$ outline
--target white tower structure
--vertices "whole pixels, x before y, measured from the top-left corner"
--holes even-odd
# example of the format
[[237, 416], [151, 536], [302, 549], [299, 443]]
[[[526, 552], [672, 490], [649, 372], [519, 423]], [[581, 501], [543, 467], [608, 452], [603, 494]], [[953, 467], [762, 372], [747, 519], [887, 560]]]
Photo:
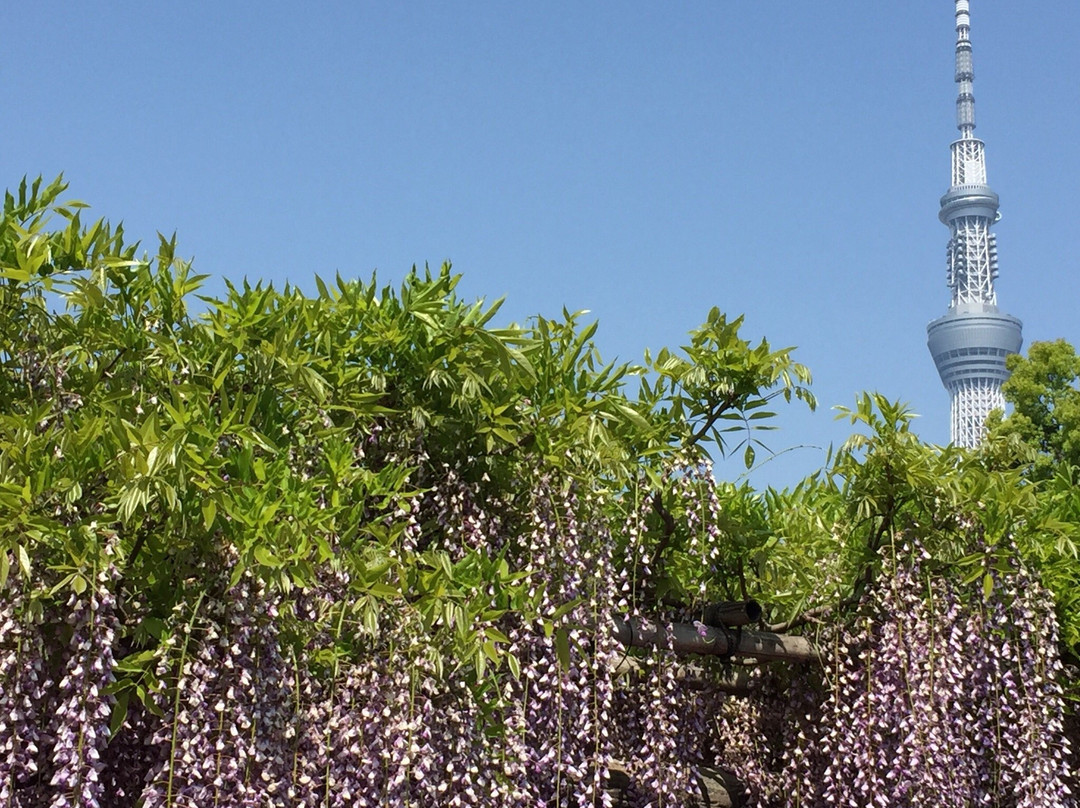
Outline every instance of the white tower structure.
[[988, 187], [984, 143], [974, 136], [975, 114], [969, 0], [955, 0], [956, 39], [957, 126], [961, 135], [951, 146], [951, 187], [941, 199], [939, 218], [952, 231], [947, 250], [947, 284], [952, 294], [947, 314], [928, 325], [928, 345], [943, 383], [951, 397], [951, 441], [958, 446], [975, 447], [985, 435], [985, 423], [990, 411], [1005, 407], [1001, 387], [1009, 375], [1004, 361], [1007, 355], [1018, 352], [1022, 343], [1021, 320], [998, 311], [994, 282], [998, 275], [996, 239], [990, 228], [999, 219], [997, 194]]

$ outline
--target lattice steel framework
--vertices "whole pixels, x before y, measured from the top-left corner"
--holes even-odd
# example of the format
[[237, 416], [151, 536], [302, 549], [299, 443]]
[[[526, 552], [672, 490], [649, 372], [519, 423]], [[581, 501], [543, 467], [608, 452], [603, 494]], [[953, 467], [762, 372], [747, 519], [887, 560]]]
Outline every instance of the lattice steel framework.
[[952, 305], [978, 303], [997, 304], [994, 282], [998, 274], [996, 236], [989, 231], [989, 223], [982, 216], [960, 216], [950, 222], [953, 235], [948, 244], [947, 253], [947, 284], [952, 292]]
[[998, 197], [987, 184], [985, 144], [974, 136], [975, 123], [974, 78], [970, 32], [969, 0], [955, 0], [956, 38], [957, 127], [961, 137], [951, 145], [951, 186], [941, 200], [940, 220], [950, 228], [946, 280], [952, 296], [947, 314], [928, 325], [928, 344], [942, 380], [952, 399], [951, 438], [956, 445], [973, 447], [985, 436], [985, 420], [992, 410], [1005, 407], [1000, 385], [1008, 378], [1004, 357], [1019, 351], [1022, 341], [1020, 320], [998, 311], [994, 282], [998, 276], [997, 244], [991, 228], [998, 219]]
[[[978, 444], [986, 434], [986, 417], [992, 410], [1004, 408], [1005, 402], [1000, 383], [987, 378], [974, 378], [959, 382], [951, 388], [951, 432], [957, 445], [973, 446]], [[962, 444], [954, 436], [964, 436], [969, 442]]]

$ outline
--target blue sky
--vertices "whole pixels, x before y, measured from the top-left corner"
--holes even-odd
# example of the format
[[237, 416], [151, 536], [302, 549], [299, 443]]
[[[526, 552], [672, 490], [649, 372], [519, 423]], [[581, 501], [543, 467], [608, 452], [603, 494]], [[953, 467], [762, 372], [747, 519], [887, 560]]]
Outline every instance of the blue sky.
[[[797, 347], [796, 357], [813, 369], [821, 410], [811, 415], [792, 405], [769, 440], [775, 450], [804, 445], [753, 473], [757, 484], [787, 484], [822, 465], [825, 447], [848, 434], [829, 409], [868, 388], [911, 403], [927, 441], [948, 441], [948, 401], [925, 347], [925, 325], [946, 309], [945, 228], [935, 216], [948, 182], [948, 145], [954, 137], [953, 1], [891, 3], [817, 2], [447, 2], [286, 4], [281, 2], [69, 3], [40, 0], [6, 7], [0, 102], [8, 117], [0, 137], [0, 180], [11, 188], [25, 175], [66, 173], [73, 194], [150, 245], [156, 231], [177, 231], [182, 252], [212, 276], [289, 281], [310, 289], [313, 275], [379, 276], [395, 282], [413, 265], [453, 260], [467, 296], [506, 297], [505, 321], [586, 308], [601, 321], [597, 339], [606, 358], [638, 359], [644, 349], [678, 345], [713, 305], [746, 317], [746, 334]], [[999, 301], [1025, 322], [1025, 341], [1063, 337], [1080, 344], [1078, 255], [1080, 4], [1067, 0], [1026, 4], [972, 0], [978, 133], [987, 142], [990, 183], [1001, 196]]]

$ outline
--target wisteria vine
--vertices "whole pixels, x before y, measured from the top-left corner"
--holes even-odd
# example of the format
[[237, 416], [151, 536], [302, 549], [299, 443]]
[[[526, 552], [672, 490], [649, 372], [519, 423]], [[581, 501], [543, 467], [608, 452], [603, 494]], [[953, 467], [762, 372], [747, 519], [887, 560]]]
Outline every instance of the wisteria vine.
[[[691, 777], [699, 765], [721, 765], [740, 779], [746, 805], [1070, 806], [1054, 619], [1045, 594], [1025, 569], [987, 569], [987, 589], [976, 599], [962, 598], [959, 585], [928, 572], [928, 556], [915, 536], [900, 537], [885, 550], [880, 585], [870, 589], [855, 619], [818, 640], [834, 647], [829, 666], [784, 674], [761, 671], [754, 694], [734, 697], [679, 679], [670, 652], [657, 648], [633, 676], [614, 675], [626, 652], [600, 627], [612, 603], [629, 604], [636, 585], [624, 559], [613, 566], [613, 543], [593, 496], [547, 479], [538, 480], [530, 524], [517, 539], [506, 536], [503, 520], [484, 515], [476, 487], [449, 473], [442, 484], [396, 511], [414, 527], [433, 515], [442, 537], [453, 536], [465, 544], [511, 545], [533, 563], [540, 613], [560, 615], [545, 631], [510, 614], [496, 620], [519, 669], [496, 689], [479, 689], [467, 669], [440, 672], [424, 658], [422, 639], [404, 611], [346, 656], [329, 660], [324, 653], [334, 627], [327, 624], [299, 647], [287, 639], [291, 618], [314, 624], [342, 597], [341, 572], [291, 596], [270, 592], [248, 571], [232, 584], [224, 573], [203, 598], [176, 606], [168, 639], [156, 654], [156, 684], [146, 704], [130, 698], [123, 713], [116, 710], [117, 570], [110, 565], [62, 612], [46, 613], [26, 597], [33, 583], [12, 575], [1, 592], [0, 801], [19, 808], [75, 806], [492, 806], [695, 805]], [[711, 474], [684, 466], [672, 471], [690, 532], [710, 533], [706, 516], [717, 508]], [[686, 544], [710, 569], [720, 535]], [[619, 529], [641, 531], [652, 509], [643, 499]], [[607, 781], [614, 766], [630, 773], [629, 787], [614, 792]]]
[[[118, 625], [116, 566], [97, 571], [91, 586], [56, 612], [31, 597], [35, 581], [11, 575], [0, 599], [0, 803], [18, 808], [262, 806], [676, 806], [696, 804], [692, 777], [699, 766], [722, 766], [738, 778], [746, 806], [1069, 806], [1067, 758], [1054, 619], [1047, 595], [1023, 567], [985, 569], [985, 587], [974, 597], [928, 568], [930, 558], [915, 535], [898, 537], [882, 551], [882, 572], [852, 620], [818, 639], [833, 651], [823, 669], [756, 673], [756, 690], [738, 698], [680, 680], [670, 651], [660, 648], [639, 659], [638, 674], [618, 676], [618, 664], [627, 654], [603, 628], [612, 604], [633, 605], [653, 563], [631, 544], [619, 560], [597, 496], [544, 476], [532, 481], [528, 522], [516, 533], [482, 506], [480, 486], [447, 469], [442, 483], [393, 509], [404, 525], [401, 553], [436, 539], [454, 556], [456, 546], [506, 548], [515, 564], [532, 566], [538, 614], [554, 616], [549, 625], [529, 624], [510, 611], [489, 621], [505, 639], [517, 669], [484, 686], [469, 668], [442, 671], [429, 659], [419, 625], [405, 608], [383, 617], [378, 635], [356, 633], [347, 654], [328, 654], [342, 638], [340, 602], [349, 574], [328, 572], [307, 589], [273, 593], [248, 570], [235, 582], [227, 574], [236, 557], [222, 556], [216, 580], [194, 601], [180, 601], [154, 663], [154, 680], [145, 703], [126, 694], [122, 711], [116, 696]], [[670, 472], [688, 552], [698, 558], [701, 576], [715, 575], [718, 502], [710, 468], [683, 463]], [[617, 528], [635, 536], [656, 513], [648, 497], [638, 497]], [[627, 771], [629, 786], [611, 790], [611, 769]], [[295, 631], [303, 623], [321, 627], [308, 635]], [[436, 538], [422, 535], [421, 525], [435, 525]]]
[[[846, 453], [846, 490], [827, 480], [771, 507], [814, 526], [789, 534], [767, 522], [762, 496], [716, 482], [704, 445], [726, 452], [731, 428], [743, 436], [751, 463], [755, 431], [777, 394], [810, 402], [808, 371], [764, 342], [752, 347], [716, 308], [679, 355], [663, 349], [639, 368], [604, 365], [575, 313], [526, 328], [487, 329], [496, 308], [459, 301], [451, 272], [409, 274], [399, 293], [358, 281], [318, 282], [318, 298], [243, 283], [196, 322], [183, 302], [200, 284], [165, 238], [154, 261], [143, 260], [104, 222], [84, 231], [75, 206], [61, 206], [62, 182], [23, 184], [0, 216], [4, 309], [0, 391], [0, 808], [182, 808], [476, 806], [675, 808], [694, 805], [719, 782], [732, 802], [750, 806], [1072, 806], [1053, 600], [1012, 552], [990, 551], [974, 579], [924, 552], [940, 529], [954, 530], [970, 490], [924, 497], [933, 528], [896, 531], [902, 509], [935, 485], [933, 451], [911, 452], [901, 475], [893, 459], [910, 445], [896, 407], [881, 452]], [[739, 657], [703, 661], [690, 677], [669, 648], [623, 649], [612, 632], [611, 616], [700, 623], [708, 602], [771, 594], [792, 608], [814, 600], [824, 665], [752, 667], [737, 695], [720, 687]], [[959, 542], [977, 558], [985, 549], [975, 522]], [[69, 224], [54, 234], [43, 230], [52, 213]], [[631, 376], [639, 397], [623, 394]], [[791, 552], [808, 535], [811, 550]]]

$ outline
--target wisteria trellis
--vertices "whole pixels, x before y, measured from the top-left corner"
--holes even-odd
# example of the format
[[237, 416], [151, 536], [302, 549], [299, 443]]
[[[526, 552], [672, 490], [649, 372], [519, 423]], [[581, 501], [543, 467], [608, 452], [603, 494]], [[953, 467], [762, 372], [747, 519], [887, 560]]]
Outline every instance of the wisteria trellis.
[[[778, 396], [813, 404], [808, 370], [764, 341], [752, 346], [716, 307], [680, 351], [659, 350], [639, 367], [603, 363], [580, 313], [503, 328], [487, 326], [499, 306], [461, 301], [451, 271], [409, 273], [398, 290], [363, 281], [316, 279], [317, 296], [244, 282], [193, 318], [186, 305], [201, 283], [167, 238], [150, 260], [105, 221], [84, 228], [80, 203], [58, 201], [66, 186], [37, 180], [5, 196], [0, 229], [0, 808], [183, 806], [588, 806], [614, 803], [668, 808], [693, 802], [696, 772], [717, 764], [741, 780], [744, 803], [760, 806], [1070, 805], [1052, 599], [1016, 558], [1039, 559], [1040, 542], [1003, 552], [1010, 537], [1025, 540], [1044, 516], [1021, 472], [997, 473], [974, 458], [915, 444], [902, 406], [864, 395], [850, 417], [872, 431], [838, 450], [833, 467], [789, 496], [716, 483], [705, 451], [740, 452], [749, 465]], [[738, 698], [681, 677], [667, 648], [631, 652], [615, 645], [610, 613], [691, 621], [707, 601], [748, 595], [774, 597], [786, 615], [816, 616], [827, 666], [755, 671], [752, 695]], [[1072, 608], [1061, 584], [1076, 570], [1065, 560], [1053, 567], [1057, 608]], [[638, 656], [631, 675], [615, 674], [630, 652]], [[988, 561], [970, 585], [971, 557]], [[981, 524], [997, 548], [983, 553]], [[626, 772], [615, 795], [608, 774]], [[706, 679], [726, 663], [703, 664]]]
[[[114, 726], [118, 572], [113, 565], [98, 571], [92, 586], [60, 608], [42, 611], [30, 594], [48, 581], [10, 576], [0, 601], [0, 804], [21, 808], [76, 806], [392, 806], [612, 805], [606, 770], [618, 760], [632, 772], [632, 786], [618, 797], [632, 805], [691, 805], [690, 769], [699, 763], [722, 764], [742, 780], [749, 806], [1072, 806], [1067, 788], [1053, 616], [1036, 581], [1022, 569], [989, 572], [994, 586], [977, 598], [961, 599], [957, 584], [928, 573], [917, 537], [899, 537], [886, 548], [881, 585], [870, 590], [854, 620], [818, 640], [834, 649], [828, 666], [765, 677], [753, 696], [732, 697], [680, 683], [664, 650], [654, 652], [642, 678], [615, 680], [615, 664], [624, 652], [603, 629], [605, 613], [636, 584], [613, 562], [610, 534], [591, 495], [538, 479], [531, 524], [515, 537], [475, 499], [477, 491], [448, 470], [444, 484], [398, 511], [402, 518], [433, 512], [462, 543], [513, 544], [536, 568], [544, 611], [577, 602], [562, 618], [571, 658], [564, 659], [556, 638], [509, 615], [499, 618], [521, 670], [502, 676], [500, 690], [479, 691], [464, 670], [438, 672], [417, 653], [423, 642], [404, 611], [349, 656], [320, 661], [320, 643], [332, 641], [329, 626], [300, 648], [286, 640], [290, 616], [310, 623], [342, 593], [333, 573], [307, 591], [270, 592], [249, 573], [231, 585], [226, 574], [201, 602], [180, 604], [155, 663], [160, 684], [144, 705], [132, 698], [120, 724]], [[715, 498], [706, 467], [677, 470], [683, 497]], [[617, 528], [633, 533], [645, 513], [642, 507]]]

